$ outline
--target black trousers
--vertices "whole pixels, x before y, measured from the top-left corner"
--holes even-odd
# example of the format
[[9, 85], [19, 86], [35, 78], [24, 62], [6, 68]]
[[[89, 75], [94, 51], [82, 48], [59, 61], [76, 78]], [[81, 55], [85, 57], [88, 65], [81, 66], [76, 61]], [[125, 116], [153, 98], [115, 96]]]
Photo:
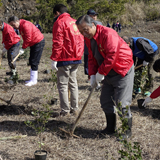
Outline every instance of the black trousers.
[[30, 47], [30, 54], [29, 61], [29, 65], [31, 65], [31, 69], [34, 71], [37, 71], [38, 69], [38, 67], [40, 60], [43, 50], [43, 49], [45, 45], [45, 41], [43, 38], [43, 40], [36, 44]]
[[18, 43], [13, 45], [7, 52], [7, 54], [8, 64], [11, 69], [15, 69], [16, 67], [16, 60], [13, 64], [11, 63], [14, 58], [18, 55], [19, 51], [19, 41]]

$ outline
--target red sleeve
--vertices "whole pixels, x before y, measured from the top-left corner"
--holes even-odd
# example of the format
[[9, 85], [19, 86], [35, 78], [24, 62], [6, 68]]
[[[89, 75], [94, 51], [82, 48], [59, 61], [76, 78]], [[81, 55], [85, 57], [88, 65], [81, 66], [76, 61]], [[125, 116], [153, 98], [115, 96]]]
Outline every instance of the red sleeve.
[[28, 24], [30, 23], [25, 23], [22, 28], [22, 30], [23, 36], [22, 34], [23, 39], [23, 43], [22, 48], [25, 49], [30, 45], [31, 40], [32, 36], [31, 38], [32, 34], [32, 29], [30, 25]]
[[160, 96], [160, 86], [155, 90], [154, 90], [150, 96], [150, 98], [154, 99]]
[[61, 55], [63, 47], [64, 43], [63, 45], [64, 37], [63, 31], [63, 27], [62, 23], [61, 25], [57, 23], [55, 23], [53, 27], [52, 33], [53, 35], [52, 43], [53, 41], [52, 50], [52, 54], [50, 58], [51, 59], [55, 61], [57, 61], [57, 57], [58, 59], [60, 55]]
[[103, 37], [103, 39], [102, 46], [104, 50], [105, 51], [103, 51], [105, 56], [104, 59], [103, 63], [101, 65], [98, 70], [99, 73], [104, 75], [106, 76], [110, 71], [113, 67], [119, 55], [120, 43], [118, 36], [114, 36], [114, 35], [110, 33], [106, 34], [104, 32]]

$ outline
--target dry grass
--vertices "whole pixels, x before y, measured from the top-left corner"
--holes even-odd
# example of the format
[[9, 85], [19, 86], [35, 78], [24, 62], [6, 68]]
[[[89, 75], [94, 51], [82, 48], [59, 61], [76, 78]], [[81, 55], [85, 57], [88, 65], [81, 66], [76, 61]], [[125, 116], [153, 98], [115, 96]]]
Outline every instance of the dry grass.
[[[14, 95], [11, 106], [7, 106], [4, 102], [0, 102], [0, 137], [6, 137], [20, 135], [27, 135], [27, 137], [15, 140], [9, 140], [1, 141], [0, 146], [1, 149], [0, 154], [2, 160], [30, 160], [34, 158], [34, 152], [38, 147], [37, 142], [38, 138], [33, 130], [25, 125], [24, 121], [28, 119], [32, 120], [33, 118], [30, 113], [33, 108], [41, 108], [43, 103], [48, 103], [47, 99], [43, 98], [44, 94], [50, 97], [58, 98], [58, 92], [49, 79], [52, 75], [43, 73], [46, 68], [50, 69], [50, 62], [49, 57], [51, 53], [52, 41], [52, 34], [45, 34], [46, 44], [39, 68], [39, 80], [37, 85], [32, 87], [25, 87], [23, 82], [29, 78], [29, 68], [26, 61], [22, 60], [17, 62], [17, 69], [20, 76], [21, 82], [9, 90], [5, 93], [2, 92], [2, 83], [0, 83], [1, 97], [2, 97], [8, 100], [14, 92]], [[108, 160], [113, 159], [117, 160], [119, 157], [118, 150], [123, 147], [116, 139], [115, 137], [105, 136], [107, 137], [99, 137], [95, 132], [104, 128], [106, 124], [104, 114], [101, 110], [99, 100], [100, 92], [95, 91], [74, 133], [79, 136], [79, 139], [69, 137], [57, 128], [62, 127], [68, 130], [75, 121], [75, 116], [51, 118], [46, 127], [46, 131], [42, 134], [45, 145], [43, 148], [48, 151], [47, 160]], [[160, 117], [159, 97], [144, 110], [139, 110], [135, 99], [133, 102], [131, 108], [133, 116], [133, 134], [129, 141], [133, 142], [140, 142], [142, 150], [142, 155], [144, 160], [156, 160], [160, 159], [160, 123], [159, 125]], [[81, 109], [90, 92], [90, 85], [86, 81], [88, 76], [84, 76], [83, 64], [81, 64], [77, 73], [79, 88], [79, 108]], [[137, 28], [122, 29], [121, 35], [138, 36], [143, 36], [147, 38], [154, 39], [160, 47], [160, 39], [159, 41], [160, 34], [152, 29], [152, 33], [147, 33], [148, 28], [143, 28], [141, 33], [137, 32]], [[0, 82], [4, 81], [6, 76], [4, 72], [8, 71], [7, 60], [3, 59], [0, 77]], [[51, 106], [55, 113], [60, 111], [59, 104], [59, 99], [58, 104]], [[160, 80], [157, 76], [155, 83], [154, 89], [160, 85]], [[118, 118], [118, 126], [120, 126], [120, 121]]]

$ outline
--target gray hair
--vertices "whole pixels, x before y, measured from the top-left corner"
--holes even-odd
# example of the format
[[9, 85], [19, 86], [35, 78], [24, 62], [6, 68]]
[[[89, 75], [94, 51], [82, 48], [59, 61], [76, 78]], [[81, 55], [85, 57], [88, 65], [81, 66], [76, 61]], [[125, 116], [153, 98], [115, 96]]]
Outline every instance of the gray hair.
[[79, 17], [76, 22], [76, 25], [81, 25], [84, 21], [88, 26], [92, 27], [94, 22], [95, 27], [97, 25], [96, 21], [88, 15], [84, 15], [80, 17]]
[[9, 23], [12, 21], [17, 22], [15, 21], [19, 20], [19, 18], [15, 16], [11, 16], [13, 17], [9, 17], [8, 22]]

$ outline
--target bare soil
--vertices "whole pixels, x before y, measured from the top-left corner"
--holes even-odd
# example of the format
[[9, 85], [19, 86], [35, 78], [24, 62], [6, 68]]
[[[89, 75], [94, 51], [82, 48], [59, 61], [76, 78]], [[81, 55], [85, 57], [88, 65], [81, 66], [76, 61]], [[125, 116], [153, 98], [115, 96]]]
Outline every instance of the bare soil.
[[[54, 113], [47, 124], [45, 132], [42, 135], [42, 140], [45, 145], [42, 148], [47, 151], [47, 160], [102, 160], [119, 159], [120, 156], [118, 151], [123, 148], [122, 144], [116, 140], [116, 137], [112, 136], [99, 137], [96, 133], [96, 131], [103, 129], [106, 125], [105, 117], [99, 102], [100, 91], [94, 91], [94, 92], [83, 115], [74, 133], [81, 138], [69, 138], [66, 134], [59, 130], [59, 127], [69, 130], [69, 129], [75, 121], [76, 117], [72, 115], [68, 117], [53, 117], [60, 112], [58, 92], [56, 87], [50, 79], [51, 75], [44, 72], [47, 69], [51, 69], [51, 61], [49, 58], [51, 54], [52, 44], [52, 34], [44, 34], [46, 43], [39, 67], [39, 73], [38, 84], [32, 87], [25, 87], [25, 80], [28, 80], [30, 76], [30, 68], [27, 64], [27, 60], [21, 59], [17, 62], [17, 70], [21, 79], [18, 84], [10, 86], [9, 84], [5, 83], [6, 73], [9, 69], [7, 63], [7, 59], [3, 59], [0, 77], [0, 90], [1, 94], [0, 97], [9, 100], [14, 93], [14, 96], [11, 105], [8, 105], [4, 102], [0, 100], [0, 159], [5, 160], [34, 160], [34, 152], [39, 149], [37, 143], [39, 140], [34, 130], [28, 127], [24, 123], [25, 120], [33, 120], [34, 117], [31, 114], [31, 110], [39, 108], [43, 108], [43, 104], [49, 104]], [[140, 110], [137, 105], [137, 101], [135, 101], [141, 97], [137, 97], [137, 99], [134, 99], [131, 108], [133, 119], [132, 137], [128, 140], [132, 143], [135, 142], [139, 142], [142, 150], [142, 156], [144, 160], [156, 160], [160, 159], [160, 111], [159, 98], [155, 99], [146, 109]], [[160, 21], [156, 21], [154, 22], [147, 22], [127, 28], [122, 28], [120, 35], [136, 36], [140, 36], [148, 38], [152, 40], [160, 47], [160, 26], [159, 28]], [[83, 62], [79, 67], [77, 75], [79, 90], [79, 108], [81, 109], [85, 102], [90, 92], [90, 85], [86, 82], [87, 77], [84, 73]], [[154, 89], [160, 85], [160, 75], [157, 74], [157, 76], [154, 81]], [[53, 98], [57, 98], [58, 100], [56, 105], [51, 105], [50, 100]], [[12, 137], [13, 139], [1, 140], [2, 137]], [[14, 136], [20, 136], [23, 135], [28, 135], [22, 138], [13, 138]], [[121, 125], [118, 117], [118, 127]]]

